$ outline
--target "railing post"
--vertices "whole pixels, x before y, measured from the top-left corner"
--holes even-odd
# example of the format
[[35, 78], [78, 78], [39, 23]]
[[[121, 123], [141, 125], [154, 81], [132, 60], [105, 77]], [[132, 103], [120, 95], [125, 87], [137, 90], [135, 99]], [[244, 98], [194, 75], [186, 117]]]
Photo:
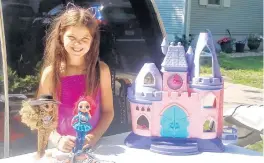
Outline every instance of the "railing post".
[[0, 0], [0, 35], [2, 58], [3, 69], [4, 85], [4, 101], [5, 105], [4, 124], [4, 158], [9, 157], [9, 145], [10, 141], [9, 132], [9, 105], [8, 86], [8, 78], [7, 63], [6, 46], [5, 35], [3, 15], [2, 6], [2, 0]]

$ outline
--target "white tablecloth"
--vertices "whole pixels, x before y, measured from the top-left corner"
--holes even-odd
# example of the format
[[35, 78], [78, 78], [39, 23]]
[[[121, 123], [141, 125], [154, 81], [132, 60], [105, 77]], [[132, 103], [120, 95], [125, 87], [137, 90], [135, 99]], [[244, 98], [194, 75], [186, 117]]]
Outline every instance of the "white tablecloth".
[[[259, 163], [264, 161], [264, 158], [261, 153], [245, 149], [244, 148], [232, 145], [226, 145], [226, 149], [224, 153], [214, 153], [206, 152], [201, 154], [188, 156], [171, 156], [158, 154], [151, 152], [148, 150], [137, 149], [129, 148], [124, 145], [124, 140], [129, 133], [125, 133], [116, 135], [113, 136], [105, 137], [100, 140], [96, 149], [94, 152], [95, 156], [103, 160], [115, 161], [117, 163], [174, 163], [180, 161], [186, 162], [187, 161], [199, 161], [197, 162], [203, 161], [228, 163], [234, 161], [239, 161], [241, 160], [254, 163]], [[20, 163], [18, 162], [25, 163], [31, 163], [35, 162], [33, 158], [33, 153], [22, 155], [8, 158], [0, 160], [0, 163], [14, 163], [12, 162]], [[46, 162], [44, 159], [38, 162]]]

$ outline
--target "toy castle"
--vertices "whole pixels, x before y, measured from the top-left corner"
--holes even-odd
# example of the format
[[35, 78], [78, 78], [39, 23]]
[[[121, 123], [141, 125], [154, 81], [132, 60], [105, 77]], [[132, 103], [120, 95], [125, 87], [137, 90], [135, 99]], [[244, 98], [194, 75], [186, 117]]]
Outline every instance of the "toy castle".
[[[172, 42], [169, 46], [165, 38], [161, 45], [162, 51], [165, 56], [162, 65], [161, 74], [154, 63], [145, 63], [131, 87], [128, 88], [128, 98], [130, 105], [132, 120], [132, 132], [125, 140], [126, 145], [133, 148], [142, 148], [149, 149], [154, 152], [177, 155], [195, 154], [206, 151], [215, 152], [225, 151], [221, 139], [223, 124], [223, 85], [224, 81], [221, 75], [214, 46], [212, 37], [210, 32], [200, 33], [194, 54], [190, 46], [186, 54], [184, 48], [179, 42], [176, 46]], [[212, 77], [201, 77], [199, 72], [200, 66], [200, 55], [205, 45], [211, 51], [212, 57]]]

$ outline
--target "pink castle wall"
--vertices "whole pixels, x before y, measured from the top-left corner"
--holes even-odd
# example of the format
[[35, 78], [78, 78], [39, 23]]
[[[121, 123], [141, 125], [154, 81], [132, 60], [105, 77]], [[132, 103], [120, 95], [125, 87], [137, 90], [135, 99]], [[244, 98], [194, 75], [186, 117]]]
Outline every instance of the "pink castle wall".
[[[137, 134], [143, 136], [151, 136], [150, 132], [152, 127], [151, 122], [151, 111], [153, 110], [151, 105], [138, 104], [134, 103], [131, 102], [130, 104], [131, 108], [132, 124], [132, 129], [136, 135]], [[137, 129], [137, 121], [140, 116], [142, 116], [142, 115], [146, 117], [149, 123], [149, 130], [143, 130]], [[145, 111], [141, 111], [141, 108], [144, 107]], [[148, 106], [150, 108], [150, 112], [147, 111]], [[139, 107], [139, 110], [136, 110], [136, 107]]]
[[[188, 118], [189, 122], [188, 130], [190, 138], [195, 138], [210, 139], [215, 138], [221, 136], [222, 132], [223, 118], [223, 90], [215, 90], [211, 91], [203, 90], [188, 90], [187, 79], [186, 73], [177, 73], [179, 75], [184, 79], [182, 87], [180, 88], [178, 92], [173, 91], [168, 87], [167, 82], [163, 82], [162, 101], [153, 101], [152, 105], [137, 104], [131, 102], [132, 126], [134, 133], [143, 136], [160, 136], [161, 125], [160, 123], [162, 115], [165, 110], [171, 106], [175, 105], [183, 109], [186, 114]], [[213, 108], [203, 108], [203, 99], [211, 93], [215, 96], [216, 100], [215, 107]], [[149, 130], [143, 130], [137, 128], [137, 122], [138, 118], [143, 115], [148, 119], [149, 125]], [[215, 132], [203, 132], [203, 126], [204, 122], [209, 119], [213, 119], [215, 123]], [[166, 81], [169, 76], [176, 73], [168, 73], [164, 72], [164, 81]], [[145, 111], [141, 111], [141, 107], [145, 107]], [[150, 112], [147, 111], [148, 106], [150, 108]], [[139, 110], [135, 110], [138, 105]], [[191, 91], [193, 93], [187, 93]]]

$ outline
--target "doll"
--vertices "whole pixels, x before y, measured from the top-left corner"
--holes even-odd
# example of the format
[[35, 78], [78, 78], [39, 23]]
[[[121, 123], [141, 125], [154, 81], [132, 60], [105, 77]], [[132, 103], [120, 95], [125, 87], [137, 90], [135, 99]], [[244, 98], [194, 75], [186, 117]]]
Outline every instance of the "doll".
[[19, 113], [20, 113], [21, 117], [21, 122], [25, 124], [32, 130], [38, 130], [37, 158], [40, 158], [44, 156], [46, 147], [47, 147], [50, 134], [53, 130], [57, 128], [58, 110], [57, 106], [60, 102], [55, 101], [51, 95], [43, 95], [38, 98], [38, 99], [34, 100], [24, 101], [22, 103], [22, 107]]
[[89, 122], [89, 121], [91, 118], [91, 111], [93, 111], [96, 107], [96, 105], [93, 99], [92, 98], [87, 96], [88, 97], [82, 97], [76, 104], [76, 106], [74, 110], [74, 115], [75, 115], [72, 120], [72, 125], [76, 132], [76, 144], [74, 150], [73, 148], [73, 153], [77, 153], [81, 152], [84, 144], [86, 134], [92, 129], [92, 127]]

